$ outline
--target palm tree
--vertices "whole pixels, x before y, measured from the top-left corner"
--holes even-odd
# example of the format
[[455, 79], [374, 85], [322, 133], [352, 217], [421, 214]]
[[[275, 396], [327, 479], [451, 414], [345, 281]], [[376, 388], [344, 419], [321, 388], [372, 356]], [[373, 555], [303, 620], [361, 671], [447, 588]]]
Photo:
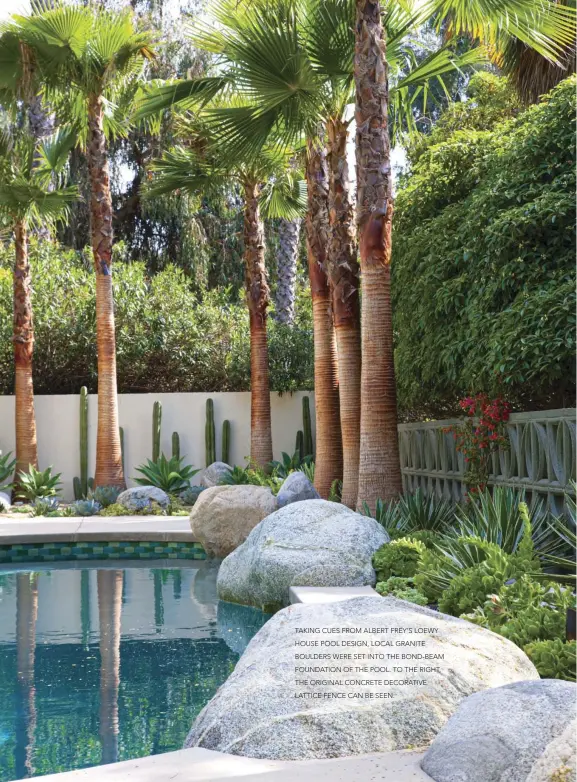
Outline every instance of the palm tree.
[[295, 287], [297, 272], [297, 264], [301, 225], [301, 218], [290, 220], [280, 218], [278, 228], [278, 243], [276, 271], [277, 283], [275, 298], [275, 317], [278, 322], [285, 325], [293, 325], [295, 312]]
[[304, 207], [303, 183], [298, 179], [299, 173], [290, 163], [290, 155], [264, 149], [258, 158], [229, 158], [223, 151], [218, 135], [212, 137], [199, 118], [181, 123], [180, 132], [196, 146], [180, 147], [168, 152], [151, 166], [155, 175], [146, 192], [149, 197], [177, 191], [195, 194], [217, 189], [224, 191], [235, 183], [243, 195], [244, 227], [243, 233], [246, 294], [250, 320], [251, 414], [250, 462], [266, 469], [273, 458], [267, 335], [267, 314], [270, 298], [265, 261], [265, 246], [263, 216], [296, 219], [300, 217]]
[[[382, 3], [378, 0], [356, 0], [355, 51], [354, 72], [356, 91], [355, 115], [356, 125], [357, 191], [357, 214], [362, 282], [363, 311], [362, 316], [361, 442], [359, 477], [359, 504], [366, 503], [373, 511], [378, 499], [394, 499], [402, 490], [397, 431], [397, 411], [390, 283], [391, 232], [393, 211], [389, 127], [389, 79]], [[501, 49], [514, 36], [550, 58], [558, 54], [560, 46], [566, 45], [570, 26], [565, 9], [554, 3], [545, 4], [534, 0], [503, 0], [499, 4], [481, 0], [444, 0], [436, 8], [439, 27], [449, 19], [453, 34], [469, 33], [484, 43]]]
[[38, 611], [38, 573], [25, 572], [17, 574], [16, 597], [17, 685], [20, 701], [17, 724], [15, 756], [15, 771], [20, 778], [35, 776], [33, 761], [35, 735], [37, 719], [35, 676], [36, 626]]
[[6, 125], [0, 135], [0, 213], [9, 224], [14, 236], [15, 258], [13, 278], [14, 302], [13, 334], [15, 366], [15, 406], [16, 474], [38, 466], [36, 426], [34, 409], [33, 364], [34, 335], [31, 290], [31, 273], [28, 252], [28, 235], [30, 226], [43, 226], [66, 216], [70, 205], [78, 196], [76, 188], [53, 188], [55, 175], [62, 171], [67, 161], [70, 149], [74, 142], [74, 134], [64, 129], [37, 145], [32, 137]]
[[[98, 362], [98, 418], [95, 485], [112, 485], [124, 487], [118, 420], [115, 333], [112, 278], [112, 212], [106, 130], [114, 121], [110, 105], [137, 76], [144, 60], [153, 58], [150, 34], [134, 30], [130, 12], [115, 13], [89, 7], [71, 6], [57, 6], [29, 16], [14, 16], [11, 29], [25, 47], [32, 52], [36, 68], [48, 93], [59, 93], [68, 110], [73, 112], [85, 141], [90, 183], [90, 209], [93, 258], [96, 277], [96, 302]], [[127, 132], [116, 124], [113, 130]]]

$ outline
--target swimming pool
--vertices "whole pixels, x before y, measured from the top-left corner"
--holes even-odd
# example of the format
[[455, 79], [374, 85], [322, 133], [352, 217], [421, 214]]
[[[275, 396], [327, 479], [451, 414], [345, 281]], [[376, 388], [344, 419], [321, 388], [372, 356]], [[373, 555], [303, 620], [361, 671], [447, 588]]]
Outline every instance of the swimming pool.
[[149, 567], [124, 562], [88, 568], [38, 566], [38, 571], [0, 572], [0, 782], [102, 764], [180, 749], [196, 715], [229, 675], [247, 643], [267, 619], [260, 612], [216, 601], [216, 565], [199, 561], [179, 568]]

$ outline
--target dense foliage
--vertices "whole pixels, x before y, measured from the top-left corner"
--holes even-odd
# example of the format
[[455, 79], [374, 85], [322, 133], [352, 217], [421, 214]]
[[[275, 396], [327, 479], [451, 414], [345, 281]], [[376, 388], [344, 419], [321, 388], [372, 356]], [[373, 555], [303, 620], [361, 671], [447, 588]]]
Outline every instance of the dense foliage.
[[[197, 291], [182, 270], [169, 266], [150, 277], [142, 263], [123, 262], [120, 244], [113, 270], [117, 339], [118, 386], [120, 392], [246, 391], [250, 385], [248, 312], [241, 298], [228, 289]], [[61, 250], [51, 243], [31, 244], [31, 257], [36, 343], [34, 361], [35, 393], [77, 393], [83, 384], [95, 393], [97, 384], [95, 330], [95, 282], [90, 259], [87, 254]], [[304, 289], [299, 294], [296, 325], [292, 328], [269, 321], [269, 339], [271, 388], [278, 391], [291, 391], [313, 387], [312, 331], [310, 297]], [[13, 393], [12, 318], [12, 248], [2, 248], [0, 252], [0, 394]]]
[[[541, 103], [519, 114], [516, 102], [510, 103], [495, 77], [485, 75], [474, 80], [475, 98], [453, 109], [431, 134], [408, 151], [411, 167], [397, 196], [394, 226], [393, 285], [397, 374], [400, 404], [408, 417], [436, 416], [455, 412], [458, 398], [479, 391], [507, 397], [516, 408], [529, 409], [569, 406], [574, 398], [575, 306], [574, 226], [575, 222], [575, 78], [566, 79]], [[495, 120], [505, 118], [505, 123], [494, 125]]]

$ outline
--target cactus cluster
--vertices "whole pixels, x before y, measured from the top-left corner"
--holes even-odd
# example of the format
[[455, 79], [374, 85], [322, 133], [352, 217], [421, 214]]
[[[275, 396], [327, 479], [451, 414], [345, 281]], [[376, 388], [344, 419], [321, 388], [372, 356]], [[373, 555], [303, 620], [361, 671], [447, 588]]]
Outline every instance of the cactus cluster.
[[80, 418], [80, 477], [74, 477], [73, 484], [74, 496], [77, 501], [87, 497], [89, 492], [93, 487], [93, 479], [88, 477], [88, 390], [84, 385], [80, 391], [80, 406], [79, 410]]

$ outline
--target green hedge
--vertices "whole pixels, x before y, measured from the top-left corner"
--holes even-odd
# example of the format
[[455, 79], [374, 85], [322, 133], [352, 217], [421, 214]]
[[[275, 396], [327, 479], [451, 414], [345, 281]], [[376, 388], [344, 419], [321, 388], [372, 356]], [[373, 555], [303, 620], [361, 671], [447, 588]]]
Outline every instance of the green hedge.
[[[562, 82], [543, 102], [515, 116], [518, 107], [502, 101], [492, 115], [483, 106], [495, 93], [486, 89], [472, 101], [453, 110], [463, 130], [456, 130], [453, 115], [412, 152], [411, 174], [405, 179], [396, 199], [393, 252], [393, 285], [397, 375], [400, 404], [406, 416], [416, 418], [454, 413], [457, 399], [478, 390], [507, 396], [518, 409], [572, 406], [575, 389], [575, 127], [575, 77]], [[515, 117], [489, 130], [485, 129], [498, 115]], [[498, 79], [485, 75], [475, 83], [494, 88]]]
[[[149, 278], [143, 264], [118, 262], [113, 266], [117, 336], [117, 365], [119, 392], [173, 392], [244, 391], [250, 388], [249, 340], [248, 311], [243, 301], [235, 300], [229, 290], [213, 290], [198, 296], [181, 270], [170, 267]], [[94, 275], [88, 257], [48, 243], [37, 244], [33, 242], [31, 248], [35, 329], [34, 381], [36, 394], [77, 393], [83, 384], [93, 393], [97, 388]], [[269, 329], [271, 388], [280, 392], [313, 388], [312, 329], [310, 299], [302, 290], [299, 295], [299, 316], [294, 329], [280, 326], [270, 318]], [[5, 247], [0, 250], [0, 394], [13, 394], [12, 317], [12, 247]]]

